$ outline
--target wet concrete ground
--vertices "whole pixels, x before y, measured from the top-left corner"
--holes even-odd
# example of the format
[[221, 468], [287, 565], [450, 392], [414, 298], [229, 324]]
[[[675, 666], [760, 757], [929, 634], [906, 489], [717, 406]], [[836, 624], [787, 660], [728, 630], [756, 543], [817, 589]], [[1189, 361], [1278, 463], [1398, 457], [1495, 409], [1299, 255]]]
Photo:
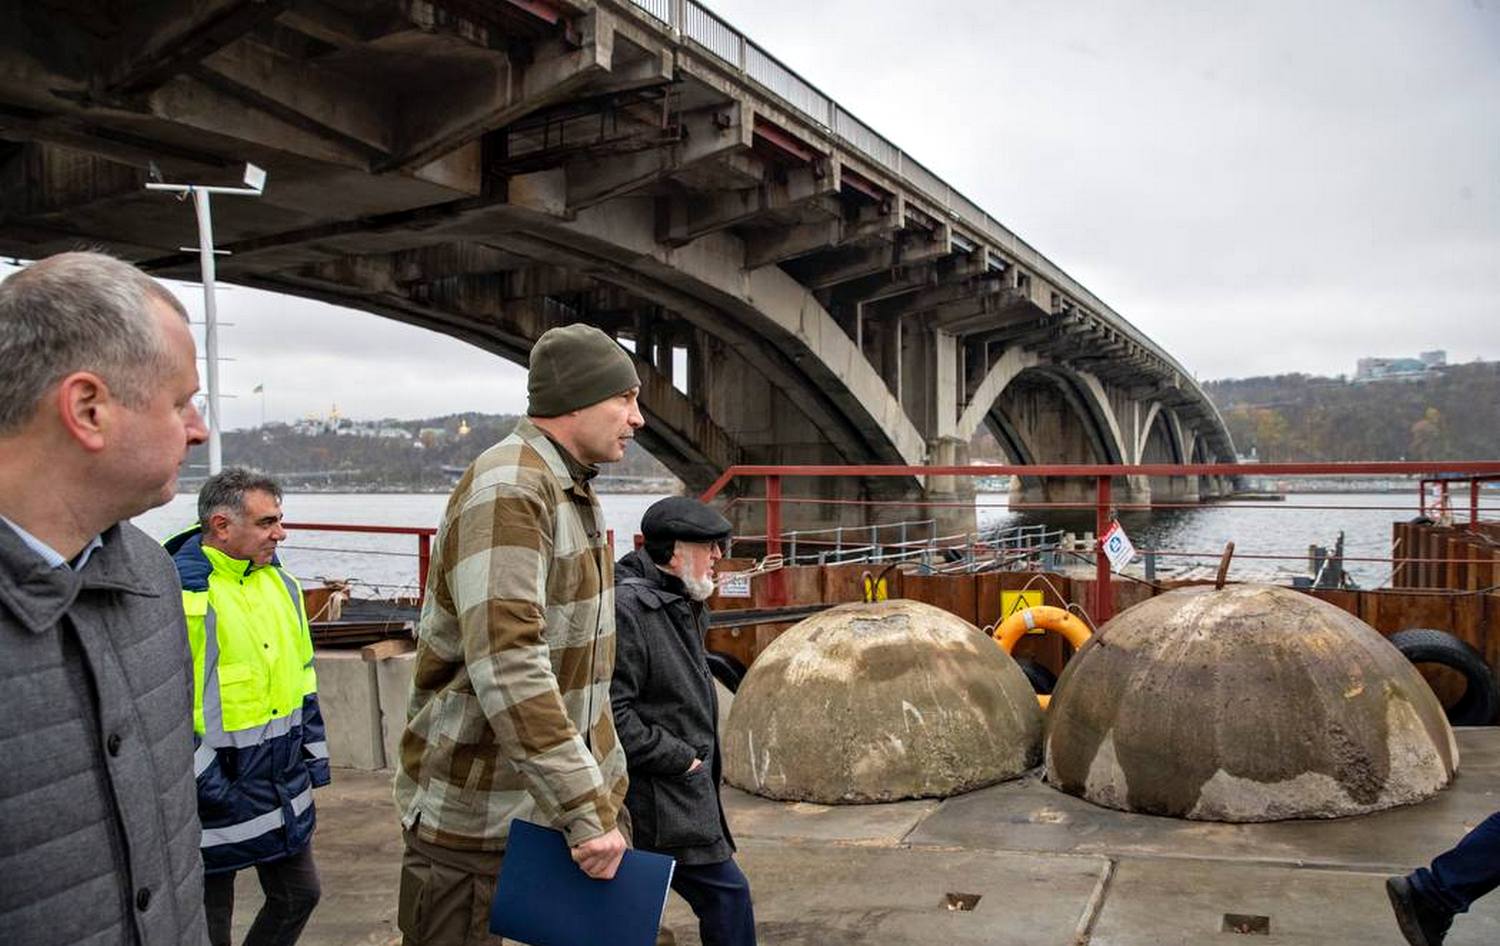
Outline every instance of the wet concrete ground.
[[[754, 888], [760, 943], [771, 946], [1027, 944], [1031, 946], [1135, 946], [1297, 944], [1401, 944], [1383, 889], [1383, 877], [1424, 863], [1500, 806], [1500, 728], [1460, 730], [1462, 769], [1454, 786], [1426, 804], [1337, 821], [1234, 825], [1196, 823], [1113, 812], [1052, 791], [1034, 775], [945, 801], [845, 807], [773, 803], [726, 788], [728, 815], [741, 843], [739, 859]], [[386, 774], [335, 769], [335, 785], [318, 792], [319, 830], [314, 843], [326, 893], [302, 940], [308, 946], [397, 943], [395, 896], [401, 846]], [[1458, 919], [1446, 943], [1456, 946], [1500, 943], [1499, 893]], [[673, 895], [667, 918], [682, 946], [699, 945], [692, 913]], [[260, 899], [252, 872], [243, 872], [238, 881], [237, 929], [243, 931]], [[972, 912], [947, 909], [948, 894], [979, 894]], [[1233, 931], [1266, 926], [1269, 933]]]

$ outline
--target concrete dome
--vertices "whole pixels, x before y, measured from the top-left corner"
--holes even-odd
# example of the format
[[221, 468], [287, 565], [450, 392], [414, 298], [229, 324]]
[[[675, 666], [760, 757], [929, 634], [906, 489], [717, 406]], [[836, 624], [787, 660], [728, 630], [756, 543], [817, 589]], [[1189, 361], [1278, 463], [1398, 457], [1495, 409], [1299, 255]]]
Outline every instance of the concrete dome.
[[752, 664], [734, 699], [724, 740], [725, 772], [728, 783], [769, 798], [826, 803], [882, 802], [915, 797], [946, 797], [1019, 775], [1037, 763], [1040, 753], [1041, 715], [1035, 695], [1017, 664], [974, 626], [948, 612], [917, 601], [893, 600], [870, 604], [847, 604], [810, 617], [782, 633]]
[[1440, 704], [1412, 664], [1368, 625], [1330, 604], [1285, 588], [1243, 584], [1222, 589], [1183, 589], [1158, 596], [1118, 614], [1071, 660], [1060, 680], [1048, 711], [1045, 744], [1047, 780], [1059, 789], [1111, 808], [1200, 820], [1240, 822], [1336, 817], [1374, 811], [1425, 799], [1448, 785], [1458, 765], [1458, 749]]

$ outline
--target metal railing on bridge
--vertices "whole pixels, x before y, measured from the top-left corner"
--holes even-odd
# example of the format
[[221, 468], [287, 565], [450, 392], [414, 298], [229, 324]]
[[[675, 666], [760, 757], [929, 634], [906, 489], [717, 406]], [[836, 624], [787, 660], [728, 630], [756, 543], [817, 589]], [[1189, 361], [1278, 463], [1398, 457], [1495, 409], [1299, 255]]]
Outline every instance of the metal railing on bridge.
[[899, 147], [866, 124], [696, 0], [618, 0], [642, 12], [778, 98], [836, 138], [845, 143], [925, 197], [943, 214], [993, 241], [994, 246], [1025, 268], [1042, 275], [1074, 298], [1076, 302], [1187, 377], [1188, 372], [1122, 316], [1061, 270], [1057, 265]]

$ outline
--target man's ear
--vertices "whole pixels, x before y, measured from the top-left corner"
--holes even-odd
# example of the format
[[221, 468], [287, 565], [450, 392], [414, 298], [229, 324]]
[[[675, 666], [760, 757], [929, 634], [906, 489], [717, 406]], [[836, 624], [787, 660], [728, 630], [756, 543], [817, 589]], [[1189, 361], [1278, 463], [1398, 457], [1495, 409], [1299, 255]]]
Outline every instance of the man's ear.
[[119, 409], [118, 401], [111, 394], [106, 383], [92, 372], [78, 371], [65, 376], [58, 384], [51, 399], [59, 413], [64, 430], [88, 452], [98, 452], [104, 449], [114, 415]]
[[210, 536], [219, 539], [223, 538], [232, 522], [231, 516], [222, 512], [216, 512], [211, 514], [208, 520], [208, 531]]

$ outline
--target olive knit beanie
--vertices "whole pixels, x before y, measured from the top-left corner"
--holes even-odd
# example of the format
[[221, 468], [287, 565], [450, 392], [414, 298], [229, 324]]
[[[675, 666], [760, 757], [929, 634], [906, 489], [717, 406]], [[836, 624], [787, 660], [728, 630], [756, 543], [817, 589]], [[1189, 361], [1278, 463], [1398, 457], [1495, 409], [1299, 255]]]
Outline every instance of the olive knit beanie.
[[619, 344], [598, 328], [586, 324], [577, 323], [549, 329], [537, 340], [530, 354], [528, 380], [528, 416], [553, 417], [589, 406], [638, 386], [640, 381], [630, 356]]

